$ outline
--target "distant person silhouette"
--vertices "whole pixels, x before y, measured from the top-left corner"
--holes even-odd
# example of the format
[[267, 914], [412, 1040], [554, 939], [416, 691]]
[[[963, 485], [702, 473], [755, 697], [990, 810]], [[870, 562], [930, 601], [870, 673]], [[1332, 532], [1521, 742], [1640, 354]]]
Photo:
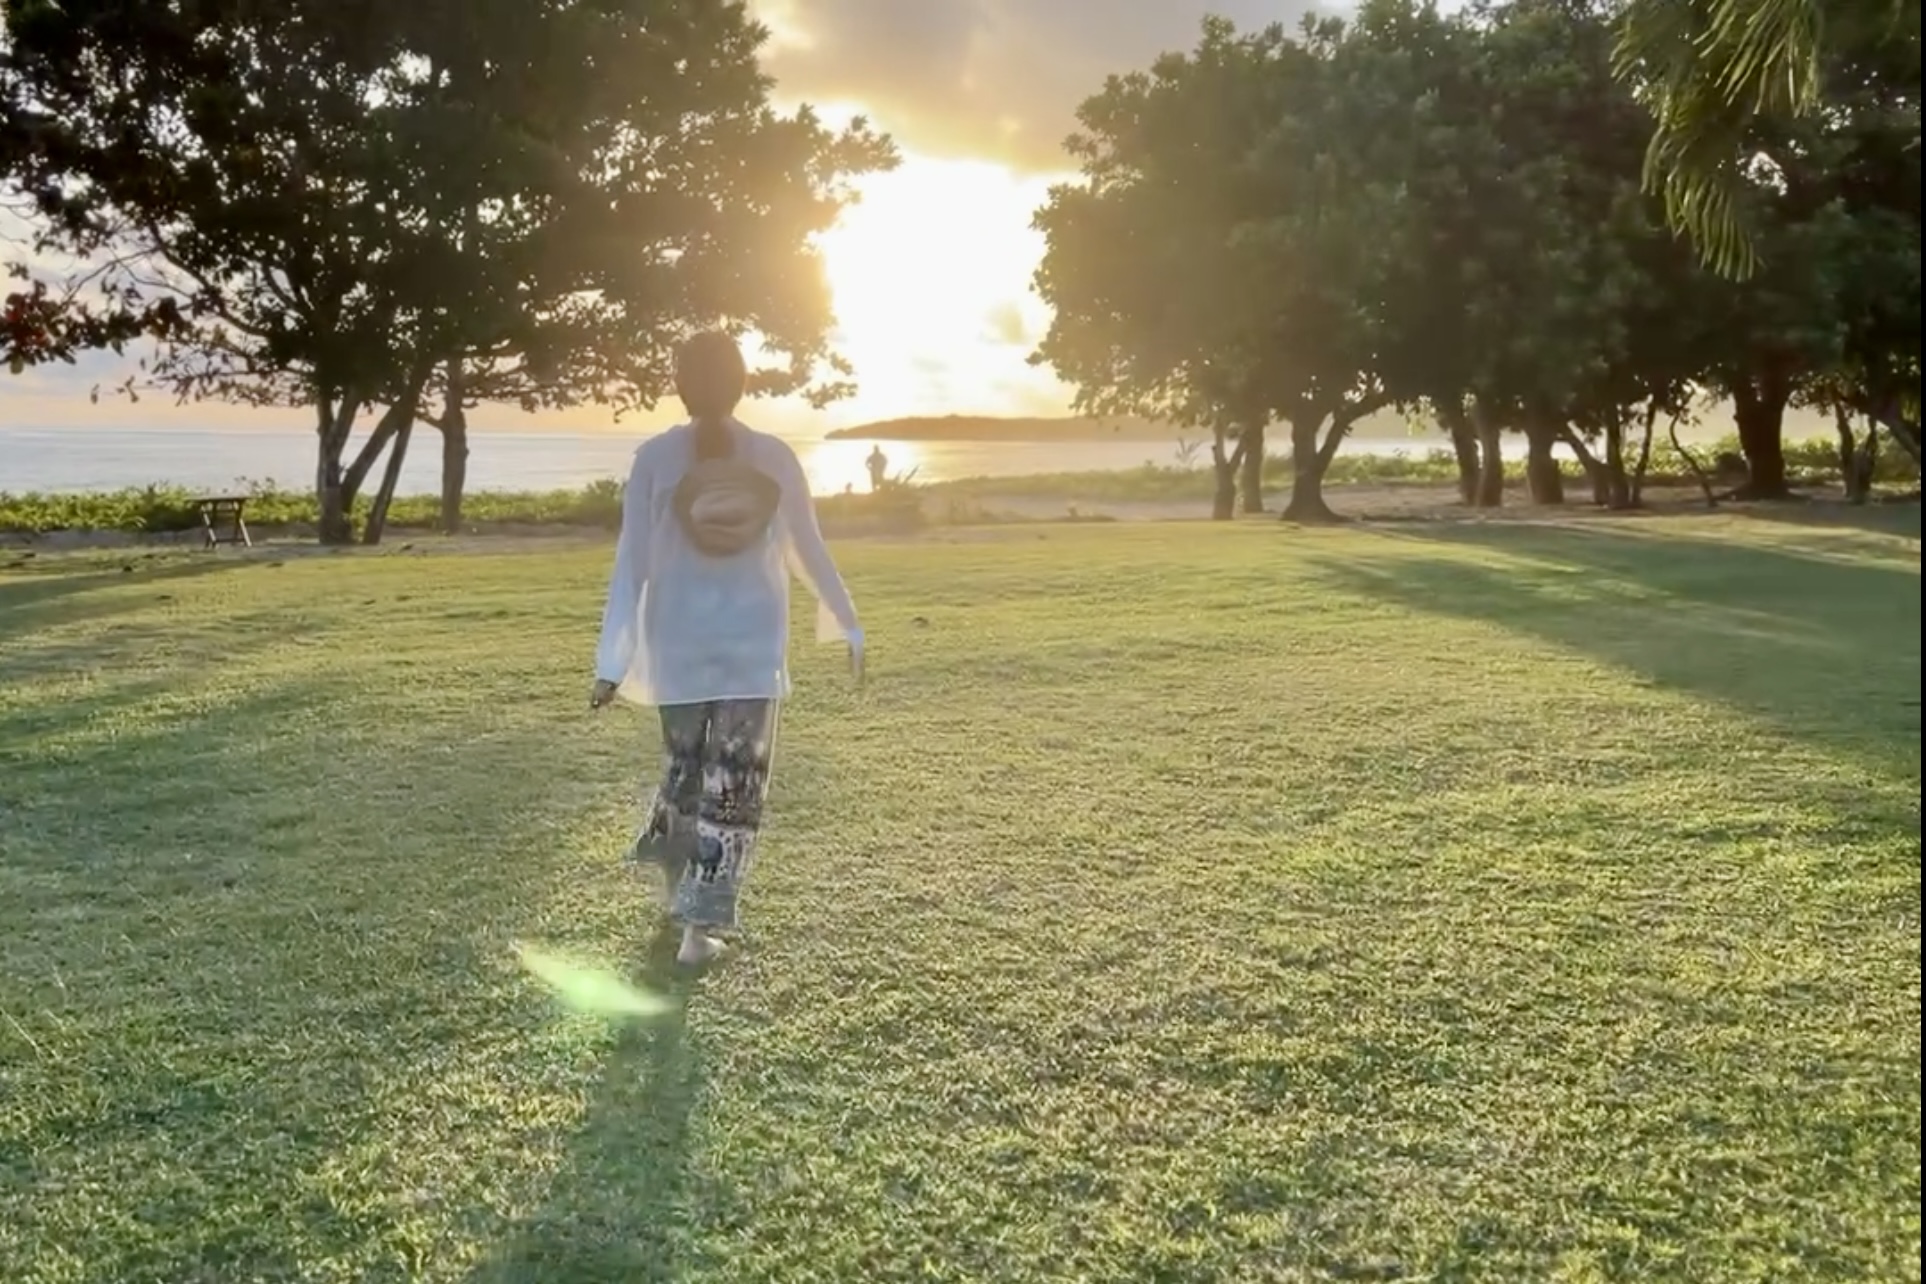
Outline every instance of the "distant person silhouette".
[[888, 461], [879, 444], [875, 444], [866, 460], [866, 464], [872, 491], [878, 491], [882, 489], [887, 479], [886, 473]]

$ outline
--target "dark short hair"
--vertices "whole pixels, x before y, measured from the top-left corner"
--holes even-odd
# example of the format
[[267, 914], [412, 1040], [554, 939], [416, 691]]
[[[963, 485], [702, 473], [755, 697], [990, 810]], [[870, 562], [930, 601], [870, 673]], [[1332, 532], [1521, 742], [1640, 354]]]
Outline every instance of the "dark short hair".
[[675, 356], [674, 379], [677, 393], [691, 417], [698, 421], [726, 418], [732, 414], [743, 397], [746, 389], [746, 365], [739, 346], [733, 337], [720, 331], [706, 331], [692, 336], [679, 347]]

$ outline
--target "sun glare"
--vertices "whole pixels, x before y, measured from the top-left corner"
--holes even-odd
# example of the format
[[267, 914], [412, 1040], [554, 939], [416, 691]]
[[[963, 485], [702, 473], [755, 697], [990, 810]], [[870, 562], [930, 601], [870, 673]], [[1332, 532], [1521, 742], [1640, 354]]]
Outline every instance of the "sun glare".
[[769, 31], [768, 53], [792, 48], [805, 49], [812, 48], [814, 43], [798, 11], [796, 0], [757, 0], [751, 6], [752, 16]]
[[895, 171], [866, 181], [861, 199], [821, 241], [837, 314], [836, 344], [856, 366], [859, 394], [836, 408], [835, 417], [844, 423], [908, 415], [1022, 412], [1026, 403], [1060, 401], [1049, 379], [1026, 365], [1026, 358], [1047, 318], [1029, 286], [1043, 243], [1029, 225], [1048, 180], [1019, 178], [998, 164], [909, 158]]

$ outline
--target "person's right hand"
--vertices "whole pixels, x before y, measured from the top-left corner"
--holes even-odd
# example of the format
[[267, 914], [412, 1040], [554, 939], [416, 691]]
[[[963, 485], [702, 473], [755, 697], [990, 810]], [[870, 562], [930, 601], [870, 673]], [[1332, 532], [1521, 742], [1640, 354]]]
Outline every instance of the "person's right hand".
[[599, 679], [593, 684], [589, 698], [589, 706], [592, 711], [598, 711], [606, 708], [615, 701], [619, 684], [605, 680]]

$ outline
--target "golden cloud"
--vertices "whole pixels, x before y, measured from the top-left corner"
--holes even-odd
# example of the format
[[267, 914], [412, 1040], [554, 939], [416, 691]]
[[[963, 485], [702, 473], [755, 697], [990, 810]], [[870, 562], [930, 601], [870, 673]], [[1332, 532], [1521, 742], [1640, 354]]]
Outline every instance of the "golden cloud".
[[1025, 173], [1068, 169], [1061, 142], [1073, 129], [1076, 106], [1101, 88], [1108, 75], [1145, 68], [1160, 53], [1194, 46], [1205, 14], [1219, 13], [1244, 26], [1296, 22], [1313, 7], [1298, 0], [993, 0], [757, 0], [753, 7], [774, 34], [764, 58], [784, 99], [859, 103], [908, 150], [934, 157], [966, 157], [1000, 161]]

